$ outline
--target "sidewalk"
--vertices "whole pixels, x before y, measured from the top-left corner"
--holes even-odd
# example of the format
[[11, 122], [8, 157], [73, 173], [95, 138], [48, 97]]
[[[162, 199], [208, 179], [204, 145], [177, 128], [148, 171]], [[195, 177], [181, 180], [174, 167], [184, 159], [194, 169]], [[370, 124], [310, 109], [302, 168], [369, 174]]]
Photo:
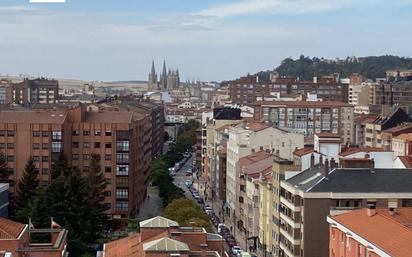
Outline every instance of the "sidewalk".
[[163, 205], [162, 200], [159, 196], [159, 193], [157, 187], [149, 186], [147, 191], [149, 196], [140, 207], [140, 211], [137, 217], [139, 220], [143, 220], [162, 215], [164, 210], [163, 209]]

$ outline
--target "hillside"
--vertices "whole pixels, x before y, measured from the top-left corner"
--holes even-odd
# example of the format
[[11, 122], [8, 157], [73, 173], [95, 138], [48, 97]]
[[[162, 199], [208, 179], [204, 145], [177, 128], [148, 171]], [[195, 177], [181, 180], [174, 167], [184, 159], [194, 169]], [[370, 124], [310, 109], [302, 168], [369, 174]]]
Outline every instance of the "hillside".
[[[408, 69], [412, 69], [412, 58], [401, 57], [388, 55], [382, 56], [373, 56], [356, 58], [356, 57], [347, 58], [343, 60], [326, 60], [322, 58], [320, 59], [316, 57], [311, 58], [301, 55], [299, 59], [294, 60], [291, 58], [287, 58], [282, 61], [280, 66], [275, 69], [282, 76], [291, 76], [298, 77], [302, 80], [311, 80], [315, 76], [328, 75], [334, 73], [339, 73], [341, 77], [347, 77], [353, 73], [361, 73], [365, 78], [372, 79], [383, 77], [385, 77], [385, 71], [391, 69], [403, 68]], [[267, 72], [260, 72], [259, 75], [263, 79], [267, 78]]]

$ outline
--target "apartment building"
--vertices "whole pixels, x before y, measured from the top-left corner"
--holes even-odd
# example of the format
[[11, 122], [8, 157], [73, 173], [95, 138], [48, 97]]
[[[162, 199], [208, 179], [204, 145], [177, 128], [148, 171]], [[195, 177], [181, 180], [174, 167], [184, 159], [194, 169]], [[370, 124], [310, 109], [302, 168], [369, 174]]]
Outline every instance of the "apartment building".
[[[0, 218], [0, 256], [11, 257], [27, 256], [28, 257], [68, 257], [67, 242], [68, 231], [51, 220], [50, 228], [33, 228], [33, 226], [12, 221], [4, 218]], [[50, 241], [39, 243], [32, 239], [41, 236], [45, 239], [45, 235], [49, 235]]]
[[300, 102], [296, 101], [263, 101], [255, 103], [255, 119], [269, 122], [275, 126], [290, 131], [301, 133], [307, 136], [312, 136], [316, 133], [324, 132], [328, 132], [340, 135], [343, 143], [354, 143], [354, 137], [353, 127], [354, 119], [354, 111], [353, 106], [341, 102], [325, 101], [321, 102], [317, 101], [304, 101]]
[[0, 80], [0, 104], [8, 104], [11, 102], [12, 90], [12, 84], [10, 81], [6, 80]]
[[348, 84], [337, 83], [335, 79], [314, 79], [314, 81], [300, 81], [295, 78], [278, 78], [273, 82], [260, 82], [257, 76], [250, 76], [244, 77], [228, 83], [230, 99], [232, 103], [241, 104], [253, 104], [257, 97], [261, 97], [270, 96], [277, 93], [281, 95], [301, 94], [305, 95], [309, 93], [313, 94], [317, 94], [319, 98], [326, 100], [339, 101], [347, 103], [348, 101]]
[[403, 134], [412, 133], [412, 123], [409, 123], [405, 122], [391, 128], [383, 130], [381, 134], [382, 146], [385, 150], [392, 150], [393, 144], [393, 140], [394, 138]]
[[148, 257], [169, 257], [174, 256], [187, 257], [191, 256], [206, 257], [229, 257], [225, 251], [224, 246], [224, 240], [220, 235], [206, 232], [205, 228], [193, 227], [181, 227], [177, 222], [159, 216], [146, 220], [140, 222], [140, 232], [111, 242], [105, 243], [100, 256], [105, 257], [127, 257], [131, 256]]
[[329, 256], [366, 257], [388, 257], [392, 256], [403, 257], [407, 257], [411, 255], [412, 249], [412, 231], [410, 227], [412, 223], [412, 208], [376, 208], [370, 205], [370, 207], [338, 215], [328, 216], [327, 220], [329, 224]]
[[[148, 180], [148, 166], [151, 158], [150, 129], [150, 116], [139, 114], [124, 110], [103, 110], [95, 106], [81, 106], [70, 110], [58, 111], [39, 110], [33, 111], [0, 111], [0, 147], [5, 155], [9, 167], [14, 170], [11, 179], [16, 182], [22, 177], [25, 165], [30, 156], [34, 159], [39, 170], [39, 178], [41, 182], [47, 183], [51, 180], [50, 171], [53, 161], [62, 154], [66, 155], [71, 165], [78, 167], [80, 171], [88, 171], [92, 154], [97, 154], [100, 159], [101, 169], [108, 182], [105, 203], [110, 207], [108, 214], [115, 218], [133, 216], [137, 214], [141, 202], [145, 199]], [[10, 190], [14, 192], [14, 187]]]
[[364, 122], [365, 126], [365, 141], [364, 145], [370, 147], [381, 147], [386, 145], [390, 145], [390, 142], [382, 142], [381, 133], [385, 130], [395, 127], [403, 123], [411, 121], [410, 117], [406, 113], [402, 108], [397, 108], [386, 116], [379, 116], [373, 120], [368, 120]]
[[358, 146], [364, 146], [365, 142], [365, 124], [373, 121], [378, 118], [378, 115], [368, 114], [356, 114], [354, 120], [354, 144]]
[[284, 229], [280, 229], [280, 256], [312, 256], [325, 257], [329, 256], [329, 227], [326, 221], [327, 216], [341, 213], [347, 211], [372, 205], [378, 207], [412, 207], [412, 174], [410, 169], [375, 169], [372, 160], [366, 158], [363, 162], [359, 159], [353, 163], [347, 162], [343, 168], [335, 168], [336, 164], [332, 159], [330, 163], [326, 158], [322, 164], [315, 166], [281, 182], [280, 203], [280, 226]]
[[392, 139], [392, 148], [391, 146], [392, 151], [395, 153], [395, 156], [407, 156], [412, 155], [412, 133], [408, 133], [406, 134], [402, 134], [397, 136]]
[[355, 106], [363, 106], [367, 107], [374, 104], [374, 95], [375, 83], [367, 82], [362, 82], [364, 83], [356, 84], [350, 84], [348, 87], [348, 103]]
[[412, 80], [407, 81], [387, 82], [380, 83], [380, 84], [375, 86], [374, 94], [375, 104], [378, 105], [385, 105], [392, 106], [396, 105], [404, 107], [410, 106], [412, 102]]
[[303, 147], [303, 135], [298, 133], [288, 132], [277, 128], [271, 127], [260, 122], [245, 122], [229, 128], [229, 139], [227, 143], [226, 187], [226, 215], [227, 213], [226, 225], [234, 230], [237, 225], [233, 216], [238, 216], [236, 208], [238, 200], [237, 196], [238, 180], [240, 176], [240, 171], [239, 160], [244, 157], [260, 150], [269, 150], [271, 154], [274, 154], [285, 159], [291, 159], [294, 149], [297, 148]]
[[54, 80], [42, 78], [38, 78], [33, 80], [27, 79], [20, 83], [16, 83], [12, 85], [12, 97], [11, 102], [17, 104], [25, 105], [30, 103], [31, 104], [52, 104], [57, 103], [59, 95], [59, 84], [57, 80]]
[[8, 216], [9, 202], [9, 184], [5, 183], [0, 183], [0, 217], [5, 218], [9, 217]]

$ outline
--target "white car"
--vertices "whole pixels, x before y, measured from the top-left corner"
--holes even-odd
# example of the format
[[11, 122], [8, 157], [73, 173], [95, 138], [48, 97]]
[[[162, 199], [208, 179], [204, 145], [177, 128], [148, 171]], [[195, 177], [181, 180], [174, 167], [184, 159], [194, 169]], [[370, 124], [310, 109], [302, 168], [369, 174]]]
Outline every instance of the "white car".
[[188, 187], [192, 186], [192, 181], [190, 180], [186, 180], [185, 185]]
[[242, 249], [238, 246], [233, 246], [231, 250], [233, 254], [237, 255], [238, 253], [242, 251]]

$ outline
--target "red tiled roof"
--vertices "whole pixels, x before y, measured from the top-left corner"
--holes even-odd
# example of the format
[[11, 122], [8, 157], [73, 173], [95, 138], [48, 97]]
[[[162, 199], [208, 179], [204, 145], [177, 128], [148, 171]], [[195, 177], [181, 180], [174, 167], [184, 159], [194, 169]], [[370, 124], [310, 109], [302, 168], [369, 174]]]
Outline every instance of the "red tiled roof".
[[412, 168], [412, 156], [399, 156], [399, 158], [403, 164], [404, 164], [405, 168]]
[[248, 124], [247, 122], [246, 128], [247, 128], [253, 131], [257, 132], [263, 130], [267, 128], [268, 128], [270, 127], [262, 122], [249, 122]]
[[322, 132], [320, 133], [316, 133], [316, 135], [320, 138], [340, 138], [340, 135], [336, 133]]
[[294, 155], [299, 156], [300, 156], [300, 157], [310, 153], [314, 152], [314, 147], [302, 147], [304, 148], [296, 149], [293, 153]]
[[375, 120], [378, 116], [373, 114], [359, 114], [354, 117], [354, 123], [362, 123], [366, 121], [371, 121]]
[[17, 239], [26, 226], [26, 225], [21, 223], [15, 222], [11, 220], [3, 218], [0, 218], [0, 240], [5, 239]]
[[392, 151], [387, 151], [382, 148], [372, 147], [356, 147], [352, 148], [346, 148], [344, 152], [343, 150], [339, 155], [343, 157], [360, 152], [390, 152]]
[[372, 216], [368, 216], [365, 209], [356, 210], [351, 212], [339, 215], [333, 217], [334, 220], [352, 231], [361, 237], [377, 246], [385, 252], [393, 256], [400, 257], [410, 257], [412, 252], [412, 208], [401, 208], [396, 210], [396, 214], [390, 216], [387, 209], [377, 209], [377, 213]]
[[268, 153], [264, 150], [260, 150], [260, 151], [250, 154], [239, 159], [238, 164], [241, 166], [245, 166], [249, 164], [254, 163], [261, 160], [269, 158], [273, 158], [272, 154]]

